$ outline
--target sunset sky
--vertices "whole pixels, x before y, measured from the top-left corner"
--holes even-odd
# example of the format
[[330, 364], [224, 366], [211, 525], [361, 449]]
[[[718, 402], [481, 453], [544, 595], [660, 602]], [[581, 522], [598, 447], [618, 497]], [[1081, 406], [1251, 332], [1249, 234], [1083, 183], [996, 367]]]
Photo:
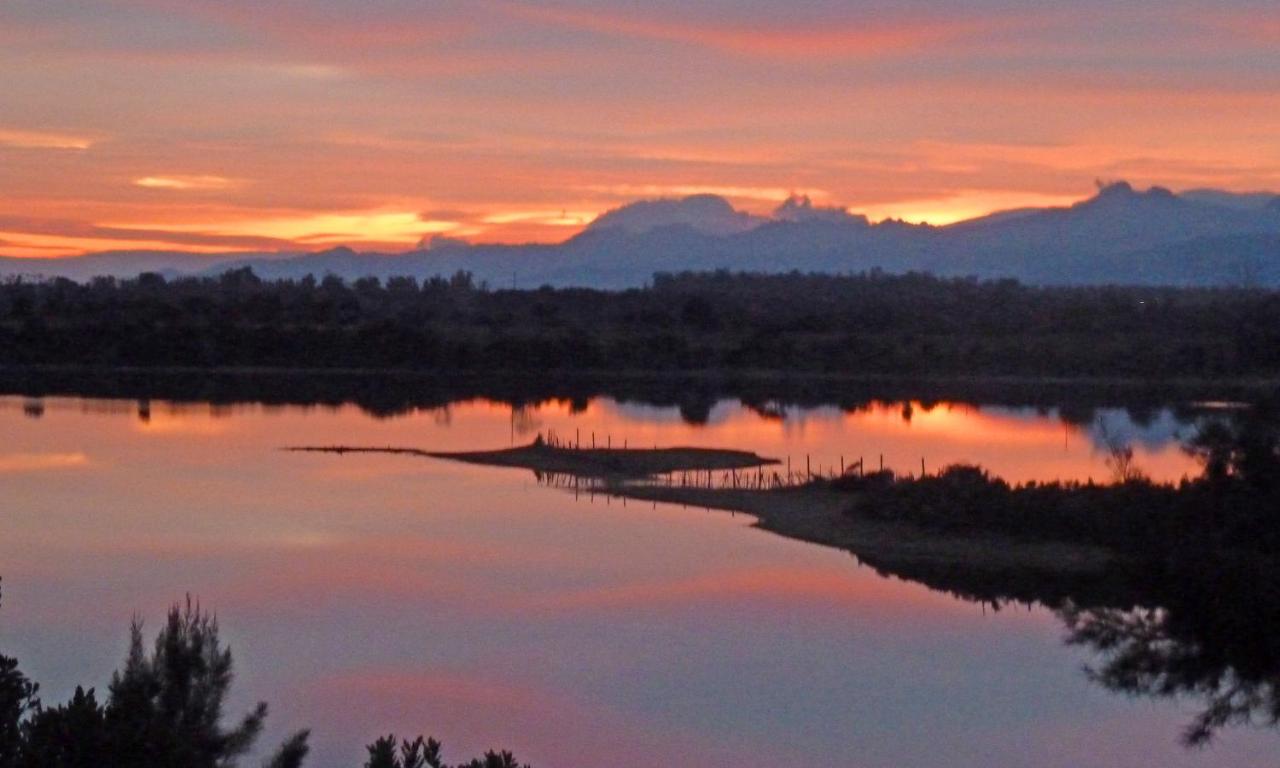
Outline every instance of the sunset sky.
[[1068, 203], [1091, 194], [1095, 178], [1182, 188], [1280, 189], [1280, 4], [1271, 2], [1195, 1], [912, 0], [874, 3], [860, 0], [559, 0], [555, 2], [287, 0], [5, 0], [0, 3], [0, 255], [52, 256], [116, 248], [165, 248], [197, 251], [313, 249], [340, 244], [401, 250], [434, 233], [482, 241], [562, 241], [602, 211], [635, 199], [715, 191], [750, 211], [768, 211], [793, 192], [872, 216], [944, 223], [1002, 208]]

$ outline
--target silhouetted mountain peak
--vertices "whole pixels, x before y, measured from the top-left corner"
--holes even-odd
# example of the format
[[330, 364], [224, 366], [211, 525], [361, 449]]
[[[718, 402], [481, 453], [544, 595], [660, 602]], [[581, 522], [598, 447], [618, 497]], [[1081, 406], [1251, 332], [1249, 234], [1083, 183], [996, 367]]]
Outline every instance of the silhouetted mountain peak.
[[865, 216], [850, 214], [845, 208], [835, 207], [815, 206], [808, 195], [792, 195], [774, 211], [773, 216], [776, 220], [791, 222], [810, 222], [817, 221], [834, 223], [857, 224], [865, 226], [870, 224]]
[[315, 257], [342, 258], [357, 257], [357, 252], [349, 246], [344, 245], [310, 254]]
[[1163, 201], [1178, 200], [1178, 196], [1165, 187], [1149, 187], [1146, 192], [1140, 192], [1128, 182], [1115, 182], [1099, 188], [1096, 196], [1084, 202], [1118, 202]]
[[636, 234], [647, 232], [654, 229], [676, 225], [685, 225], [703, 233], [717, 235], [735, 234], [752, 229], [764, 223], [764, 219], [737, 210], [724, 198], [718, 195], [700, 194], [677, 199], [663, 199], [639, 201], [608, 211], [589, 224], [588, 230], [617, 229]]
[[939, 228], [928, 222], [913, 223], [900, 218], [887, 218], [875, 225], [877, 229], [888, 231], [925, 232], [937, 229]]
[[442, 234], [435, 234], [428, 237], [422, 238], [417, 245], [417, 251], [436, 251], [465, 249], [470, 247], [471, 243], [463, 239], [452, 237]]
[[1275, 193], [1267, 191], [1239, 192], [1200, 188], [1185, 191], [1178, 193], [1178, 197], [1184, 200], [1240, 210], [1264, 210], [1276, 200], [1279, 199]]
[[1126, 181], [1119, 181], [1105, 184], [1100, 184], [1098, 193], [1096, 199], [1115, 199], [1135, 196], [1136, 192], [1130, 183]]
[[1164, 212], [1172, 212], [1194, 204], [1181, 198], [1167, 188], [1155, 186], [1143, 191], [1138, 190], [1128, 183], [1121, 181], [1101, 187], [1097, 195], [1074, 205], [1069, 210], [1097, 214], [1111, 217], [1130, 218], [1136, 225], [1142, 219], [1160, 215]]
[[628, 287], [642, 284], [658, 271], [707, 270], [848, 272], [878, 268], [888, 272], [925, 271], [943, 275], [1009, 276], [1036, 283], [1237, 284], [1242, 273], [1264, 285], [1280, 285], [1280, 198], [1273, 193], [1200, 190], [1179, 194], [1157, 187], [1140, 191], [1124, 181], [1101, 186], [1095, 196], [1071, 206], [1007, 211], [943, 227], [932, 227], [891, 220], [873, 224], [840, 208], [817, 205], [805, 196], [792, 196], [767, 216], [738, 211], [723, 197], [708, 195], [638, 202], [608, 212], [582, 232], [560, 244], [468, 244], [443, 237], [426, 240], [414, 254], [358, 253], [345, 246], [310, 254], [228, 254], [199, 258], [183, 253], [143, 253], [59, 259], [0, 259], [0, 275], [63, 275], [83, 279], [101, 274], [132, 276], [144, 271], [219, 272], [248, 265], [265, 280], [332, 273], [349, 278], [410, 274], [423, 278], [464, 270], [496, 284], [539, 284]]

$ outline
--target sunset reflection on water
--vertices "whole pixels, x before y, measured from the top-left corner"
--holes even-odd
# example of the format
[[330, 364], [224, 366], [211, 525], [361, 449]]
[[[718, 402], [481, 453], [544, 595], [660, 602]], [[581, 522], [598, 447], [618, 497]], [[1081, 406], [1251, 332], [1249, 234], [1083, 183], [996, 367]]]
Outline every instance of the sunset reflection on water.
[[[578, 408], [563, 400], [518, 410], [483, 400], [377, 419], [355, 408], [183, 405], [51, 398], [40, 403], [2, 397], [0, 574], [5, 578], [0, 647], [18, 656], [54, 702], [81, 682], [102, 687], [124, 653], [128, 619], [139, 612], [155, 626], [166, 604], [189, 592], [217, 611], [237, 656], [237, 712], [259, 697], [272, 703], [271, 735], [312, 726], [318, 768], [357, 765], [362, 744], [389, 730], [435, 733], [455, 757], [502, 744], [538, 766], [811, 765], [841, 754], [853, 765], [1256, 765], [1271, 746], [1268, 735], [1232, 732], [1210, 753], [1185, 752], [1176, 744], [1181, 711], [1113, 698], [1080, 676], [1080, 650], [1063, 648], [1057, 620], [1039, 609], [995, 612], [862, 568], [846, 553], [754, 531], [747, 516], [572, 495], [539, 485], [531, 473], [404, 456], [295, 454], [277, 450], [285, 445], [397, 445], [449, 450], [501, 447], [550, 432], [598, 444], [727, 446], [829, 467], [860, 456], [908, 471], [971, 460], [1013, 479], [1107, 477], [1098, 423], [1067, 424], [1053, 412], [957, 405], [883, 404], [856, 411], [787, 408], [766, 416], [728, 400], [714, 406], [706, 424], [687, 424], [678, 410], [595, 399]], [[1102, 411], [1107, 433], [1131, 439], [1140, 467], [1159, 479], [1196, 471], [1173, 435], [1189, 426], [1163, 411], [1136, 423], [1120, 411]]]
[[[867, 467], [883, 465], [901, 472], [918, 472], [922, 458], [929, 472], [953, 463], [976, 463], [1011, 481], [1086, 480], [1105, 482], [1111, 473], [1106, 464], [1108, 441], [1133, 447], [1139, 467], [1155, 480], [1174, 481], [1199, 469], [1180, 446], [1195, 428], [1165, 409], [1138, 421], [1123, 409], [1098, 409], [1087, 424], [1073, 423], [1052, 409], [981, 406], [960, 403], [878, 402], [847, 412], [834, 407], [755, 409], [727, 399], [713, 407], [705, 423], [688, 423], [678, 409], [598, 399], [577, 405], [566, 399], [519, 407], [486, 400], [471, 400], [374, 420], [354, 407], [223, 405], [53, 399], [40, 402], [39, 411], [51, 415], [39, 423], [45, 436], [73, 449], [50, 455], [66, 461], [84, 451], [74, 436], [57, 433], [64, 423], [56, 414], [108, 415], [127, 418], [130, 433], [154, 437], [221, 437], [213, 444], [197, 443], [183, 452], [195, 456], [203, 449], [261, 448], [264, 433], [286, 425], [290, 429], [272, 447], [294, 444], [396, 445], [444, 451], [484, 449], [526, 443], [540, 433], [583, 445], [644, 447], [681, 445], [738, 448], [801, 464], [807, 456], [816, 472], [864, 460]], [[16, 398], [0, 398], [0, 412], [33, 407]], [[0, 452], [0, 470], [9, 462], [21, 461], [16, 453]], [[304, 417], [311, 412], [324, 413], [324, 426]]]

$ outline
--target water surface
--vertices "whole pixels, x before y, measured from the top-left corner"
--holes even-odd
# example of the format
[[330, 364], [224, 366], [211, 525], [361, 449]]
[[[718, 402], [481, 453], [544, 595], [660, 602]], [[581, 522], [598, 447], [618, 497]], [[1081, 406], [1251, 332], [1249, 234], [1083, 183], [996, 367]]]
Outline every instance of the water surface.
[[0, 574], [5, 578], [0, 642], [57, 701], [79, 682], [101, 685], [124, 654], [128, 618], [141, 613], [155, 628], [167, 604], [189, 592], [217, 611], [237, 656], [239, 704], [268, 699], [273, 738], [298, 727], [314, 728], [314, 767], [359, 765], [363, 744], [388, 731], [435, 733], [454, 759], [500, 744], [539, 766], [765, 765], [936, 766], [1253, 766], [1274, 761], [1275, 733], [1234, 729], [1207, 751], [1187, 751], [1177, 739], [1195, 704], [1115, 697], [1084, 678], [1087, 649], [1064, 646], [1061, 622], [1044, 609], [992, 610], [863, 568], [848, 554], [755, 531], [742, 515], [573, 495], [539, 485], [530, 473], [401, 456], [289, 454], [276, 449], [291, 444], [403, 445], [443, 451], [503, 447], [549, 431], [586, 442], [735, 447], [826, 469], [861, 459], [912, 472], [957, 461], [978, 462], [1011, 479], [1105, 479], [1107, 445], [1128, 440], [1142, 469], [1162, 480], [1197, 471], [1177, 442], [1193, 425], [1170, 409], [1132, 418], [1124, 410], [1100, 410], [1082, 423], [1054, 411], [961, 405], [877, 404], [849, 413], [834, 408], [751, 410], [732, 400], [715, 405], [706, 424], [687, 424], [676, 410], [596, 399], [578, 408], [561, 401], [520, 409], [478, 400], [379, 420], [351, 406], [328, 408], [184, 405], [101, 400], [0, 398]]

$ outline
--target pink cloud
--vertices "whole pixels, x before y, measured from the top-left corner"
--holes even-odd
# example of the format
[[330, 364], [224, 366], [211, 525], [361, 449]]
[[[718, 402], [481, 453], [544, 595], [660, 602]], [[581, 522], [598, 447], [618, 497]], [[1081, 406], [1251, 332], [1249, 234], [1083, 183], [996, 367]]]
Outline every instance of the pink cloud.
[[510, 14], [519, 18], [598, 33], [702, 46], [735, 54], [776, 58], [810, 59], [820, 57], [858, 58], [921, 49], [980, 32], [990, 27], [990, 23], [970, 20], [920, 19], [872, 20], [863, 18], [831, 24], [749, 24], [701, 21], [689, 19], [658, 20], [641, 16], [502, 2], [502, 7]]

